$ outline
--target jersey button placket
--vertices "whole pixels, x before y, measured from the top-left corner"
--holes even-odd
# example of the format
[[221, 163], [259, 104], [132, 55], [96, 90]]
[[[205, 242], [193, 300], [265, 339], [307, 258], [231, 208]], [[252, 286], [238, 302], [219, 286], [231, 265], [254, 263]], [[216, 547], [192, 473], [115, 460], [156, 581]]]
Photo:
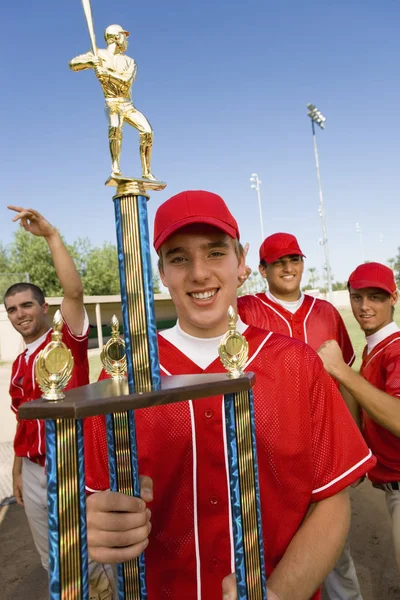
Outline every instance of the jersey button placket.
[[217, 568], [219, 565], [219, 560], [215, 557], [214, 557], [210, 560], [210, 564], [212, 568]]

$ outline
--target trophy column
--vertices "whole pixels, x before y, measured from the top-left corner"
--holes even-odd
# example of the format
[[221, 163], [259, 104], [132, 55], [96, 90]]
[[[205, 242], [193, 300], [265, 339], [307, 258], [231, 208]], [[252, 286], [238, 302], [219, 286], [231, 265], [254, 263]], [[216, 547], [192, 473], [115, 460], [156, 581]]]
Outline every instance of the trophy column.
[[[260, 495], [255, 431], [254, 400], [252, 390], [228, 393], [224, 395], [229, 472], [229, 482], [234, 540], [237, 593], [238, 600], [266, 600], [267, 596], [265, 564], [261, 518]], [[228, 313], [229, 329], [219, 343], [219, 354], [222, 363], [227, 370], [231, 379], [236, 379], [242, 376], [248, 357], [248, 344], [246, 338], [236, 331], [237, 317], [233, 308], [229, 306]]]
[[[152, 280], [152, 274], [146, 202], [148, 198], [142, 181], [123, 180], [117, 182], [117, 191], [114, 200], [123, 322], [126, 352], [129, 391], [131, 394], [159, 390], [161, 385]], [[135, 496], [140, 496], [135, 422], [133, 410], [106, 415], [109, 451], [110, 485], [112, 490]], [[145, 577], [144, 554], [137, 559], [118, 565], [118, 587], [120, 599], [142, 600], [147, 597]], [[166, 185], [158, 182], [158, 189]]]

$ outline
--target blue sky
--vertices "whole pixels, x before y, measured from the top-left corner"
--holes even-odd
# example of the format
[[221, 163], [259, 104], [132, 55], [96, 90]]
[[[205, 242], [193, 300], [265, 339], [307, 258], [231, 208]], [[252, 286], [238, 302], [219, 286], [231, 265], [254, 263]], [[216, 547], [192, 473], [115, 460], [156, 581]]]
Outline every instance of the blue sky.
[[[157, 206], [174, 193], [186, 189], [208, 189], [223, 195], [239, 222], [243, 241], [251, 244], [249, 263], [256, 268], [260, 234], [256, 192], [250, 189], [249, 176], [256, 171], [261, 178], [265, 234], [286, 230], [297, 235], [307, 259], [306, 267], [316, 267], [322, 273], [323, 248], [317, 243], [321, 236], [317, 185], [310, 123], [306, 115], [306, 103], [315, 103], [327, 117], [326, 131], [317, 131], [332, 269], [336, 280], [344, 280], [362, 258], [356, 222], [362, 224], [365, 258], [384, 262], [398, 252], [400, 212], [399, 191], [399, 104], [400, 6], [397, 0], [346, 0], [303, 3], [296, 0], [231, 2], [204, 0], [198, 3], [154, 0], [133, 3], [126, 0], [92, 0], [97, 42], [103, 47], [103, 30], [110, 23], [120, 23], [131, 32], [128, 54], [138, 62], [138, 76], [132, 92], [135, 105], [147, 115], [154, 129], [153, 172], [169, 184], [164, 192], [154, 193], [148, 204], [150, 229]], [[14, 229], [6, 207], [7, 203], [34, 206], [60, 228], [68, 242], [87, 236], [96, 245], [115, 240], [111, 189], [103, 186], [110, 170], [106, 122], [101, 89], [92, 72], [72, 73], [68, 68], [69, 58], [88, 50], [90, 45], [80, 0], [61, 2], [20, 0], [3, 7], [3, 60], [0, 65], [2, 86], [1, 102], [2, 126], [1, 144], [2, 198], [0, 205], [0, 241], [9, 243]], [[124, 175], [140, 176], [137, 132], [126, 125], [122, 163]]]

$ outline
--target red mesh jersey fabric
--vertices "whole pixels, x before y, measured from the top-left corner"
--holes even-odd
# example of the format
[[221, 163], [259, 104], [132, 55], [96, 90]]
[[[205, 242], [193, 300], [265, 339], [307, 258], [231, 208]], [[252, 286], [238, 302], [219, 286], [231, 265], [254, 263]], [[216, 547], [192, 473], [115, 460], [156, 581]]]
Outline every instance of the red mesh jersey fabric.
[[[368, 356], [364, 356], [363, 362], [359, 373], [375, 387], [395, 397], [400, 401], [400, 332], [396, 332], [385, 339], [375, 346]], [[371, 481], [379, 483], [400, 481], [400, 439], [374, 421], [364, 410], [363, 413], [364, 435], [368, 444], [377, 458], [377, 465], [369, 471], [368, 475]]]
[[305, 294], [303, 302], [294, 315], [278, 304], [270, 300], [265, 293], [260, 293], [253, 296], [247, 295], [238, 298], [238, 308], [240, 316], [245, 323], [251, 325], [298, 339], [308, 344], [316, 351], [326, 340], [333, 339], [337, 341], [342, 351], [345, 362], [350, 365], [354, 362], [355, 356], [349, 336], [343, 321], [339, 313], [330, 303]]
[[[267, 573], [271, 573], [303, 520], [310, 503], [334, 495], [365, 473], [374, 462], [331, 378], [326, 373], [318, 356], [306, 344], [250, 327], [245, 332], [250, 348], [248, 370], [256, 372], [255, 407], [260, 486]], [[141, 473], [152, 476], [154, 483], [154, 500], [151, 507], [153, 527], [149, 546], [146, 552], [149, 592], [149, 598], [197, 598], [197, 591], [201, 585], [201, 597], [206, 600], [221, 600], [221, 579], [232, 570], [232, 555], [229, 524], [229, 504], [222, 396], [137, 411], [136, 420], [140, 467]], [[220, 361], [216, 359], [204, 372], [173, 345], [159, 336], [160, 359], [163, 370], [168, 374], [222, 372]], [[92, 481], [106, 477], [95, 463], [96, 471]]]
[[[11, 405], [12, 410], [16, 413], [21, 404], [40, 398], [42, 393], [36, 382], [34, 370], [36, 357], [51, 340], [51, 330], [45, 340], [31, 355], [26, 364], [25, 357], [25, 352], [19, 355], [13, 364], [10, 387]], [[14, 442], [14, 448], [16, 456], [26, 457], [39, 462], [43, 467], [45, 462], [45, 426], [43, 420], [20, 420], [18, 424]], [[71, 351], [74, 358], [74, 367], [71, 379], [66, 387], [67, 390], [84, 385], [89, 384], [89, 367], [87, 354], [88, 346], [88, 337], [89, 329], [83, 336], [75, 336], [70, 330], [65, 321], [62, 329], [63, 341]]]

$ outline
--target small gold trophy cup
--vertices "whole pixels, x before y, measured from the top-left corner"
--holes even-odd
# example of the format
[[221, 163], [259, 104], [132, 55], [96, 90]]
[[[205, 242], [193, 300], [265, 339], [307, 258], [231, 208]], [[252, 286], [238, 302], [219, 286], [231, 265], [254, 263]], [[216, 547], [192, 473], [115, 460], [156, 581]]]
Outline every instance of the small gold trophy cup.
[[106, 372], [114, 379], [120, 380], [125, 378], [127, 375], [127, 365], [125, 345], [125, 341], [120, 337], [119, 330], [119, 322], [116, 316], [114, 314], [111, 321], [111, 339], [104, 345], [100, 355], [101, 361]]
[[224, 367], [228, 372], [228, 377], [235, 379], [241, 377], [243, 373], [243, 369], [248, 359], [248, 343], [245, 337], [236, 330], [237, 315], [231, 305], [228, 310], [228, 316], [229, 328], [226, 334], [221, 339], [219, 346], [219, 353], [220, 359]]
[[53, 325], [52, 341], [39, 353], [35, 365], [35, 376], [39, 386], [43, 393], [42, 398], [53, 401], [63, 399], [65, 396], [63, 390], [66, 386], [71, 376], [74, 364], [74, 360], [71, 352], [62, 341], [62, 334], [61, 332], [63, 321], [60, 310], [57, 310], [54, 316]]

